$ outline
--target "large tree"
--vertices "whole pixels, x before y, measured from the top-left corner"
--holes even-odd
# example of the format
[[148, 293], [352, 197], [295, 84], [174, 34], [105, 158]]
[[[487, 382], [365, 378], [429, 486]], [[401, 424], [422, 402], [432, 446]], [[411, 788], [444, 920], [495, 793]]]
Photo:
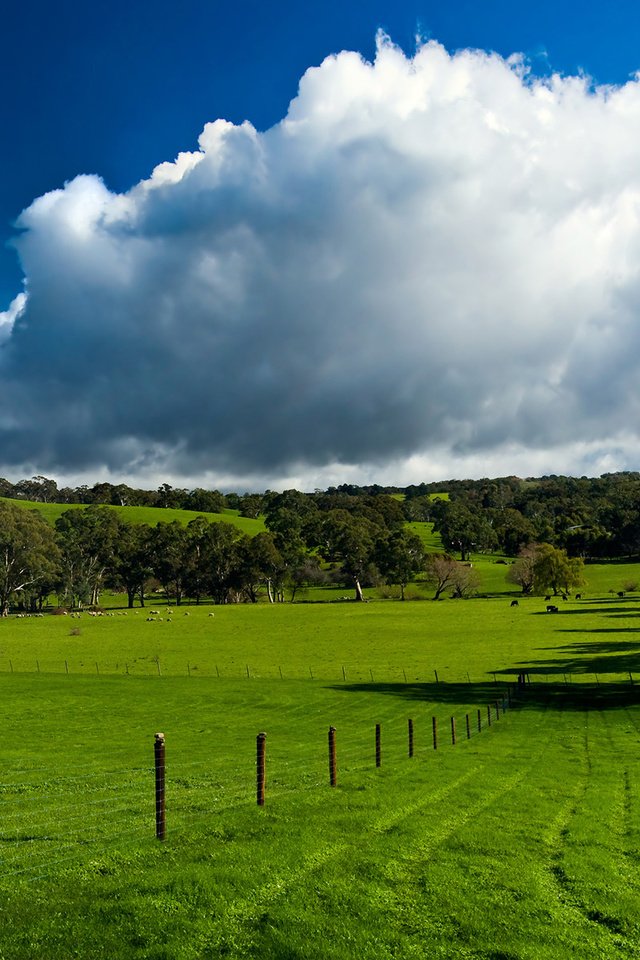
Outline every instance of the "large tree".
[[151, 561], [151, 543], [152, 533], [150, 528], [143, 524], [124, 524], [121, 529], [115, 551], [114, 562], [112, 577], [114, 584], [125, 589], [127, 595], [129, 608], [133, 608], [136, 596], [142, 608], [145, 602], [145, 589], [146, 583], [152, 572]]
[[180, 605], [183, 598], [190, 573], [190, 551], [189, 534], [184, 526], [177, 521], [159, 522], [153, 530], [151, 541], [151, 559], [153, 572], [161, 584], [167, 597], [174, 596], [176, 605]]
[[405, 589], [407, 585], [424, 567], [425, 557], [423, 545], [419, 537], [406, 529], [396, 531], [386, 538], [381, 538], [378, 542], [376, 552], [377, 566], [388, 584], [399, 584], [401, 592], [401, 600], [405, 600]]
[[34, 588], [40, 581], [50, 581], [57, 571], [58, 553], [53, 530], [35, 511], [22, 508], [0, 500], [0, 616], [7, 617], [11, 599], [17, 597]]
[[460, 551], [460, 560], [465, 561], [471, 552], [484, 552], [495, 548], [497, 541], [496, 535], [489, 521], [483, 514], [483, 510], [473, 510], [464, 504], [459, 502], [439, 504], [439, 509], [434, 521], [434, 528], [441, 536], [446, 549]]
[[341, 570], [347, 580], [354, 586], [356, 601], [363, 601], [362, 585], [366, 577], [375, 571], [375, 549], [379, 528], [370, 520], [364, 517], [354, 516], [343, 510], [337, 509], [329, 512], [320, 525], [317, 536], [319, 553], [326, 561], [341, 561]]
[[584, 584], [583, 570], [584, 564], [580, 558], [569, 558], [565, 550], [559, 549], [547, 543], [528, 544], [521, 550], [517, 559], [507, 572], [506, 579], [520, 586], [524, 594], [536, 593], [541, 594], [551, 590], [554, 594], [567, 593]]
[[62, 556], [62, 597], [65, 603], [73, 606], [88, 603], [94, 606], [98, 604], [100, 593], [106, 576], [112, 574], [115, 567], [116, 550], [123, 525], [115, 511], [105, 506], [93, 505], [83, 509], [72, 509], [64, 512], [56, 521], [56, 533]]

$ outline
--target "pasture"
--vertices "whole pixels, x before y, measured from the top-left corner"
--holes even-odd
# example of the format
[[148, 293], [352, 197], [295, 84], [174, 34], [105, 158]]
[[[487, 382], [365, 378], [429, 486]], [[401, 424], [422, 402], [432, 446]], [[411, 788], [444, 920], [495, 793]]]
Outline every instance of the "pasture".
[[[611, 593], [560, 603], [558, 615], [546, 615], [544, 600], [525, 597], [512, 609], [508, 595], [469, 601], [345, 603], [208, 607], [155, 605], [159, 616], [113, 609], [112, 616], [10, 618], [0, 623], [1, 744], [0, 753], [0, 958], [12, 958], [242, 958], [473, 958], [479, 960], [635, 957], [640, 950], [640, 782], [637, 759], [640, 737], [640, 600]], [[163, 730], [167, 745], [167, 840], [154, 838], [153, 735]], [[507, 711], [488, 726], [487, 714], [520, 670], [529, 671], [531, 681]], [[262, 809], [255, 802], [256, 734], [267, 732], [267, 797]], [[337, 729], [338, 787], [328, 784], [327, 733], [330, 724]], [[382, 763], [375, 768], [374, 725], [382, 725]], [[407, 753], [407, 719], [415, 724], [415, 756]], [[438, 750], [433, 750], [432, 718], [437, 720]], [[451, 743], [451, 716], [456, 719], [457, 743]]]

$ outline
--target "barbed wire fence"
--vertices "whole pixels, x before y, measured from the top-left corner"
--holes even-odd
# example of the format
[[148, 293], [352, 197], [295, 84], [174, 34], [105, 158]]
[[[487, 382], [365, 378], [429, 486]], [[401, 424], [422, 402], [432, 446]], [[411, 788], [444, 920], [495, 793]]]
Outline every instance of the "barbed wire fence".
[[443, 713], [395, 718], [392, 736], [386, 737], [386, 723], [374, 722], [375, 703], [365, 716], [358, 716], [358, 731], [349, 730], [348, 713], [324, 730], [324, 746], [319, 738], [299, 756], [290, 757], [291, 739], [260, 730], [255, 739], [255, 772], [252, 784], [248, 744], [242, 769], [216, 768], [209, 759], [187, 760], [170, 755], [171, 736], [156, 732], [148, 766], [56, 777], [36, 765], [13, 769], [11, 781], [0, 782], [0, 884], [37, 881], [80, 862], [100, 866], [100, 861], [107, 853], [181, 836], [221, 818], [242, 804], [264, 806], [273, 798], [323, 788], [336, 789], [345, 781], [353, 783], [401, 760], [427, 759], [429, 752], [458, 748], [501, 722], [509, 710], [523, 699], [531, 679], [522, 673], [517, 682], [500, 686], [495, 699], [456, 718]]

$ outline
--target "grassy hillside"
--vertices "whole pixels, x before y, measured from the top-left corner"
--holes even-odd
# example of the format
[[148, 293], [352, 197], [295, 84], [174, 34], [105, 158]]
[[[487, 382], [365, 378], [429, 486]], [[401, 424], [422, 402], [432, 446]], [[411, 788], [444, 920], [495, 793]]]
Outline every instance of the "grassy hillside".
[[[265, 529], [263, 520], [240, 517], [238, 511], [228, 510], [218, 514], [167, 508], [128, 506], [107, 506], [108, 509], [116, 511], [125, 522], [154, 526], [160, 522], [171, 522], [176, 520], [185, 525], [198, 516], [204, 516], [212, 522], [229, 522], [245, 533], [251, 536]], [[23, 500], [11, 500], [0, 498], [18, 506], [37, 510], [52, 526], [61, 514], [70, 509], [87, 509], [84, 504], [66, 504], [42, 503]]]

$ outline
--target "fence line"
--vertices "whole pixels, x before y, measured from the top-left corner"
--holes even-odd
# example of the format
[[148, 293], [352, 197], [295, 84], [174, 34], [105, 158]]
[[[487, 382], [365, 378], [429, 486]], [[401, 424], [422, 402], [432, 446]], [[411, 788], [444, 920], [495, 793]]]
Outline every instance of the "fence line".
[[[152, 836], [152, 785], [155, 781], [155, 837], [163, 842], [169, 833], [188, 829], [189, 824], [207, 820], [249, 799], [250, 789], [243, 775], [227, 777], [224, 783], [215, 778], [215, 796], [211, 797], [211, 777], [197, 777], [198, 772], [209, 768], [207, 761], [166, 763], [164, 734], [157, 733], [154, 739], [154, 765], [69, 777], [56, 777], [39, 784], [34, 781], [0, 784], [6, 807], [12, 802], [20, 807], [0, 820], [0, 837], [3, 855], [0, 859], [0, 880], [15, 877], [35, 879], [48, 875], [60, 865], [78, 858], [89, 846], [99, 844], [101, 849], [118, 843]], [[337, 745], [337, 728], [332, 725], [328, 732], [329, 770], [322, 776], [321, 751], [310, 758], [288, 760], [280, 754], [277, 742], [269, 759], [266, 752], [267, 735], [263, 732], [256, 737], [256, 800], [260, 807], [268, 802], [268, 779], [279, 794], [338, 785], [339, 768], [351, 775], [383, 766], [382, 722], [375, 723], [375, 750], [367, 750], [364, 743]], [[386, 756], [406, 755], [407, 739], [409, 758], [415, 757], [415, 729], [422, 732], [422, 752], [427, 755], [426, 729], [428, 717], [417, 723], [410, 717], [402, 737], [399, 733], [388, 741]], [[181, 775], [186, 772], [197, 775], [191, 785], [204, 798], [197, 802], [198, 816], [186, 812], [172, 795], [180, 796]], [[24, 865], [24, 850], [29, 849], [31, 858], [41, 842], [56, 843], [59, 856], [47, 854], [45, 871], [42, 861]], [[14, 796], [26, 789], [48, 799], [29, 816], [28, 805], [32, 797]], [[87, 784], [96, 796], [83, 800], [80, 809], [76, 795], [70, 796], [64, 787], [72, 787], [74, 792]], [[510, 702], [506, 694], [499, 704], [505, 712]], [[366, 718], [358, 717], [362, 735], [366, 729]], [[470, 739], [469, 714], [466, 714], [467, 732]], [[301, 785], [298, 777], [304, 770], [306, 774]], [[109, 834], [115, 824], [118, 828], [115, 836]], [[123, 789], [129, 793], [128, 798], [120, 795]], [[455, 719], [451, 717], [452, 731], [455, 731]]]
[[[15, 676], [39, 674], [43, 676], [95, 677], [130, 676], [136, 679], [197, 678], [254, 682], [258, 680], [317, 681], [347, 686], [352, 685], [400, 684], [432, 686], [463, 685], [499, 685], [501, 681], [507, 684], [516, 683], [518, 670], [486, 671], [481, 677], [472, 679], [466, 670], [454, 675], [443, 675], [442, 671], [420, 664], [411, 669], [391, 663], [373, 666], [356, 663], [299, 665], [291, 668], [270, 664], [258, 669], [254, 664], [223, 663], [199, 665], [190, 660], [184, 662], [184, 668], [178, 668], [173, 659], [168, 665], [158, 657], [112, 663], [101, 663], [91, 660], [50, 659], [18, 660], [0, 657], [0, 673]], [[571, 672], [555, 673], [526, 671], [530, 684], [532, 675], [539, 682], [549, 682], [554, 679], [566, 685], [582, 681], [599, 683], [599, 675], [594, 673]], [[623, 670], [609, 675], [634, 686], [636, 679], [631, 671]]]
[[[0, 782], [0, 802], [4, 809], [0, 824], [0, 881], [13, 877], [33, 879], [47, 875], [60, 864], [72, 861], [96, 846], [102, 849], [132, 839], [153, 839], [153, 785], [155, 773], [155, 834], [159, 841], [234, 808], [238, 802], [251, 802], [251, 782], [246, 773], [212, 775], [209, 760], [165, 762], [163, 734], [157, 734], [154, 740], [154, 765], [77, 776], [46, 778], [42, 781]], [[414, 758], [417, 743], [418, 755], [424, 762], [433, 748], [442, 748], [437, 739], [438, 717], [433, 715], [430, 732], [428, 715], [406, 718], [404, 727], [397, 716], [389, 724], [382, 753], [383, 722], [372, 722], [372, 709], [357, 717], [357, 740], [350, 741], [347, 727], [329, 726], [327, 777], [327, 741], [302, 758], [286, 759], [287, 744], [270, 734], [268, 755], [266, 732], [256, 738], [256, 797], [259, 807], [269, 803], [269, 787], [282, 795], [337, 786], [342, 774], [355, 775], [386, 766], [387, 760], [405, 757]], [[501, 696], [477, 708], [477, 729], [472, 730], [471, 713], [464, 714], [466, 738], [459, 738], [456, 753], [490, 727], [502, 727], [510, 709], [525, 701], [531, 695], [532, 676], [522, 671], [515, 682], [500, 688]], [[451, 745], [456, 745], [456, 717], [451, 715]], [[31, 800], [47, 799], [28, 815]], [[41, 852], [43, 842], [47, 849], [39, 863], [33, 851]], [[482, 722], [482, 708], [488, 710], [486, 727]], [[31, 790], [37, 797], [20, 795]], [[180, 792], [186, 786], [190, 794]], [[247, 762], [251, 754], [247, 745]], [[32, 862], [24, 864], [26, 855]]]

